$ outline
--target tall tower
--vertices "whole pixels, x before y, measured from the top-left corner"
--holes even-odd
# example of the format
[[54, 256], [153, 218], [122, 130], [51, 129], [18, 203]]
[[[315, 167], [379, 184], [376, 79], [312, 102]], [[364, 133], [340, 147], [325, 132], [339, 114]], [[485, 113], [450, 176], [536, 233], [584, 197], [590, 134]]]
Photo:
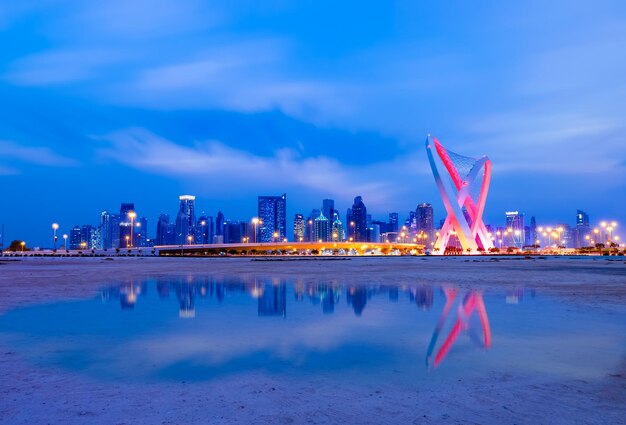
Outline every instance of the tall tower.
[[191, 195], [181, 195], [179, 198], [179, 209], [176, 220], [176, 236], [178, 244], [189, 244], [190, 242], [189, 236], [191, 236], [191, 242], [194, 243], [195, 239], [195, 226], [196, 222], [195, 213], [195, 196]]
[[334, 200], [330, 199], [324, 199], [323, 202], [322, 211], [325, 217], [329, 218], [329, 219], [333, 217], [335, 209], [334, 208]]
[[522, 248], [525, 238], [525, 233], [524, 214], [517, 211], [510, 211], [505, 213], [506, 219], [506, 226], [508, 233], [507, 239], [509, 246], [513, 246], [515, 247]]
[[294, 242], [297, 242], [304, 241], [305, 235], [305, 222], [303, 214], [295, 214], [294, 223]]
[[587, 213], [582, 210], [577, 210], [576, 219], [576, 227], [575, 234], [576, 242], [576, 247], [583, 247], [589, 245], [585, 237], [590, 236], [591, 230], [589, 222], [589, 217]]
[[363, 202], [361, 196], [356, 196], [354, 199], [354, 203], [351, 209], [352, 215], [352, 220], [349, 224], [350, 228], [354, 227], [354, 241], [361, 242], [367, 242], [367, 211], [366, 207]]
[[425, 243], [425, 245], [430, 246], [430, 242], [434, 242], [434, 219], [433, 208], [431, 204], [427, 203], [423, 203], [417, 205], [415, 216], [416, 226], [416, 230], [418, 234], [426, 235], [428, 237], [422, 239], [421, 243]]
[[314, 223], [314, 233], [315, 241], [321, 241], [325, 242], [330, 240], [329, 235], [329, 231], [330, 227], [328, 218], [325, 217], [323, 213], [320, 213], [319, 217], [315, 218]]
[[270, 242], [274, 240], [274, 233], [276, 233], [278, 240], [283, 240], [286, 236], [286, 194], [279, 196], [258, 196], [258, 217], [262, 222], [259, 229], [259, 242]]
[[120, 208], [119, 223], [119, 238], [118, 247], [122, 248], [126, 248], [130, 246], [130, 241], [133, 234], [133, 230], [132, 226], [134, 221], [131, 217], [131, 213], [135, 214], [135, 208], [134, 203], [122, 203]]
[[331, 239], [334, 241], [341, 241], [345, 240], [345, 236], [343, 227], [343, 223], [340, 221], [339, 216], [337, 212], [334, 213], [333, 221], [331, 227]]

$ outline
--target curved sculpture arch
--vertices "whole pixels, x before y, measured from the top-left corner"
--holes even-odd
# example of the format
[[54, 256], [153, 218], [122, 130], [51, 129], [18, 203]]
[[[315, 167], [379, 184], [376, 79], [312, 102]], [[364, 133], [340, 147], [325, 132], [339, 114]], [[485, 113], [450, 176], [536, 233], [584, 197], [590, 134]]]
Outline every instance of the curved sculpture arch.
[[[447, 213], [446, 219], [435, 244], [435, 252], [443, 254], [453, 230], [458, 237], [464, 251], [468, 250], [473, 253], [478, 252], [480, 248], [486, 251], [493, 247], [492, 239], [484, 224], [482, 219], [491, 177], [491, 161], [485, 156], [477, 159], [460, 155], [445, 149], [437, 139], [429, 135], [426, 140], [426, 149], [433, 174]], [[471, 198], [470, 190], [480, 183], [480, 188], [477, 201]], [[440, 167], [435, 159], [435, 153], [445, 169], [440, 171]], [[441, 177], [444, 170], [449, 175], [450, 181]], [[459, 169], [464, 165], [464, 170]]]

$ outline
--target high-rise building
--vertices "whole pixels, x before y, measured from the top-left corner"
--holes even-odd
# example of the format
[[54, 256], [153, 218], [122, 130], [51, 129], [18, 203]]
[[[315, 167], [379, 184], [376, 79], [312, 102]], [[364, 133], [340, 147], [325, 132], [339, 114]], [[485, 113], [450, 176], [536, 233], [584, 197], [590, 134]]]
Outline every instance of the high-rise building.
[[525, 233], [524, 214], [517, 211], [511, 211], [505, 213], [506, 219], [507, 237], [504, 242], [509, 246], [520, 248], [523, 246], [525, 239]]
[[537, 229], [537, 225], [535, 216], [531, 216], [530, 222], [530, 226], [528, 227], [526, 236], [526, 240], [525, 244], [529, 246], [532, 246], [538, 244], [539, 237]]
[[89, 245], [91, 249], [98, 249], [102, 246], [101, 237], [101, 229], [98, 225], [98, 227], [92, 227], [90, 236], [90, 240]]
[[575, 241], [576, 247], [583, 247], [591, 244], [586, 238], [587, 236], [591, 237], [591, 231], [589, 217], [587, 213], [581, 210], [577, 210], [576, 219], [575, 237]]
[[203, 215], [198, 218], [196, 225], [196, 239], [197, 243], [204, 244], [208, 244], [213, 243], [214, 229], [213, 217], [204, 215]]
[[427, 237], [422, 239], [421, 243], [426, 242], [426, 246], [430, 246], [430, 242], [435, 242], [434, 237], [434, 219], [433, 208], [431, 204], [427, 203], [422, 203], [417, 205], [415, 214], [416, 230], [416, 234], [426, 235]]
[[149, 245], [148, 226], [148, 222], [147, 218], [142, 216], [137, 218], [134, 224], [134, 233], [133, 237], [134, 245], [138, 247], [145, 247]]
[[233, 222], [227, 220], [224, 224], [224, 228], [223, 243], [240, 243], [244, 242], [244, 237], [248, 237], [248, 223], [239, 221], [231, 221]]
[[305, 222], [303, 214], [295, 214], [294, 221], [294, 226], [293, 230], [294, 234], [294, 242], [297, 242], [304, 241], [305, 235]]
[[350, 242], [355, 240], [355, 224], [353, 215], [352, 210], [352, 208], [348, 208], [346, 212], [346, 220], [347, 234], [347, 238]]
[[314, 220], [314, 237], [316, 241], [321, 241], [325, 242], [330, 240], [328, 218], [325, 217], [323, 213], [319, 213], [321, 214]]
[[215, 231], [215, 235], [218, 236], [223, 236], [224, 232], [224, 228], [225, 218], [224, 214], [220, 211], [218, 211], [216, 218], [215, 227], [216, 225]]
[[334, 200], [330, 199], [324, 199], [322, 205], [322, 211], [325, 217], [326, 217], [330, 220], [334, 215], [335, 210], [334, 205]]
[[[354, 227], [354, 241], [361, 242], [367, 242], [367, 209], [362, 200], [362, 196], [357, 196], [354, 200], [351, 210], [352, 216], [352, 220], [350, 223], [350, 227]], [[352, 222], [354, 222], [354, 226], [352, 226]]]
[[91, 243], [92, 234], [93, 226], [89, 225], [83, 225], [81, 228], [81, 236], [80, 247], [85, 249], [89, 249], [92, 248]]
[[343, 226], [343, 224], [339, 218], [339, 214], [336, 212], [334, 213], [333, 222], [331, 228], [331, 237], [333, 241], [341, 241], [345, 240], [345, 234]]
[[398, 213], [392, 212], [393, 213], [389, 213], [389, 228], [386, 230], [389, 232], [398, 232], [399, 226], [399, 217]]
[[168, 227], [170, 223], [170, 219], [168, 214], [160, 214], [157, 224], [156, 236], [156, 240], [155, 245], [167, 245], [168, 240], [167, 242]]
[[101, 249], [110, 249], [119, 247], [120, 231], [120, 215], [110, 213], [106, 211], [102, 211], [100, 218], [101, 240]]
[[368, 226], [367, 231], [367, 237], [369, 242], [377, 243], [381, 241], [381, 237], [380, 226], [381, 225], [372, 223]]
[[258, 196], [258, 217], [262, 222], [258, 231], [259, 233], [258, 242], [270, 242], [275, 239], [274, 235], [276, 232], [278, 240], [283, 240], [286, 236], [286, 194], [279, 196]]
[[195, 210], [195, 196], [191, 195], [181, 195], [179, 198], [179, 208], [176, 220], [176, 244], [186, 244], [195, 243], [195, 227], [196, 223]]
[[[125, 248], [129, 247], [134, 244], [133, 231], [134, 231], [133, 227], [135, 219], [132, 217], [131, 213], [135, 214], [135, 208], [134, 203], [122, 203], [120, 208], [119, 233], [119, 242], [118, 246], [121, 248]], [[133, 239], [131, 242], [131, 238]]]
[[70, 230], [69, 239], [69, 249], [76, 250], [74, 249], [79, 249], [81, 244], [82, 238], [81, 240], [82, 235], [81, 226], [77, 225]]

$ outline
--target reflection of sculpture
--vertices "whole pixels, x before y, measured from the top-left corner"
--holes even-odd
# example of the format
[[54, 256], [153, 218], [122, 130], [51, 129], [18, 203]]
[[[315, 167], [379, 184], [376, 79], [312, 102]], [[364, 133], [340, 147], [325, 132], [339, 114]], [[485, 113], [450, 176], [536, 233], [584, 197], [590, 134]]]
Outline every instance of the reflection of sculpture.
[[[491, 176], [491, 161], [485, 156], [477, 159], [460, 155], [445, 149], [438, 140], [429, 135], [426, 141], [426, 149], [434, 177], [448, 215], [446, 219], [435, 244], [435, 252], [444, 253], [452, 231], [457, 235], [463, 249], [475, 252], [480, 248], [487, 251], [494, 246], [482, 219]], [[433, 147], [444, 166], [450, 179], [442, 177], [433, 153]], [[480, 190], [477, 201], [471, 198], [470, 191], [480, 182]]]
[[491, 345], [491, 331], [483, 299], [482, 294], [471, 291], [467, 293], [458, 309], [457, 318], [449, 334], [436, 354], [433, 363], [432, 356], [439, 335], [456, 300], [457, 293], [456, 289], [445, 288], [444, 293], [446, 297], [446, 302], [443, 309], [427, 350], [426, 362], [429, 367], [432, 363], [436, 368], [446, 356], [462, 330], [469, 328], [469, 320], [475, 309], [478, 313], [483, 331], [483, 339], [482, 344], [487, 350]]

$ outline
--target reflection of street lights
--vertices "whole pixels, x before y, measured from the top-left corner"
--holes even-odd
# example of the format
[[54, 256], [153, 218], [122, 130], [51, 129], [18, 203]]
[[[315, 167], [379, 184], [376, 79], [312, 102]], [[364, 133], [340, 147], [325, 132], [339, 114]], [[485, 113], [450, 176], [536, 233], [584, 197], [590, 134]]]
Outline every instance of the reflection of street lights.
[[53, 248], [56, 253], [56, 247], [57, 239], [56, 232], [59, 227], [59, 225], [58, 223], [54, 223], [52, 224], [53, 234], [53, 243], [54, 247]]
[[64, 248], [66, 252], [67, 250], [67, 242], [68, 236], [67, 234], [63, 234], [63, 236], [62, 236], [64, 240]]

